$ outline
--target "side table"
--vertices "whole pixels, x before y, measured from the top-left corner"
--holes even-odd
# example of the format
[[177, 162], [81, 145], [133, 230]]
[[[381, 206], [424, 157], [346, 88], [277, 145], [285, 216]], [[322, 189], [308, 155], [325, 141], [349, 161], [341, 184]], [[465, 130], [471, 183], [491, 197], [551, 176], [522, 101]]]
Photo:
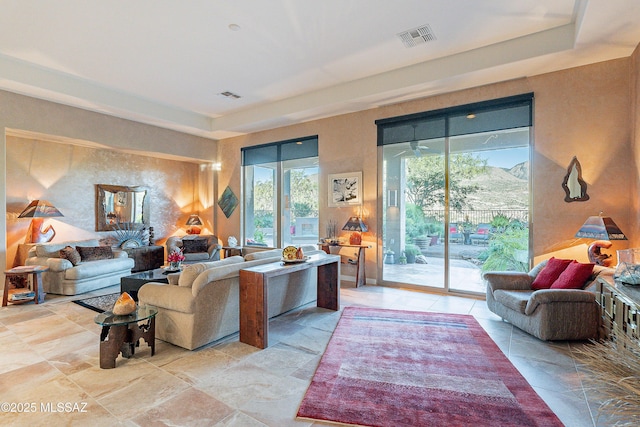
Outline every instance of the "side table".
[[[5, 283], [3, 295], [2, 306], [7, 306], [7, 302], [17, 303], [21, 303], [33, 300], [36, 304], [43, 303], [46, 295], [42, 287], [42, 279], [41, 274], [49, 269], [48, 267], [40, 266], [20, 266], [4, 271], [5, 277]], [[16, 301], [11, 301], [9, 296], [18, 293], [15, 289], [10, 289], [12, 278], [22, 277], [28, 280], [29, 276], [31, 276], [31, 284], [34, 297]]]
[[[124, 358], [130, 358], [135, 352], [135, 347], [139, 347], [139, 341], [142, 337], [151, 349], [151, 357], [155, 352], [155, 317], [158, 311], [156, 307], [146, 305], [137, 307], [136, 311], [128, 315], [116, 315], [109, 311], [104, 312], [97, 315], [94, 320], [97, 324], [102, 326], [102, 330], [100, 338], [100, 368], [105, 369], [116, 368], [116, 359], [121, 352]], [[142, 325], [137, 322], [148, 321]]]
[[[356, 287], [358, 287], [366, 285], [366, 275], [365, 266], [366, 262], [365, 257], [365, 249], [373, 247], [371, 245], [365, 244], [358, 245], [344, 244], [336, 245], [342, 248], [354, 248], [354, 255], [356, 255], [354, 262], [349, 262], [356, 266], [356, 282], [355, 280]], [[323, 250], [327, 253], [331, 253], [329, 247], [331, 246], [327, 243], [319, 243], [320, 249]]]
[[232, 247], [230, 246], [224, 246], [222, 247], [223, 253], [223, 258], [225, 258], [237, 255], [242, 256], [243, 254], [243, 247], [241, 246]]

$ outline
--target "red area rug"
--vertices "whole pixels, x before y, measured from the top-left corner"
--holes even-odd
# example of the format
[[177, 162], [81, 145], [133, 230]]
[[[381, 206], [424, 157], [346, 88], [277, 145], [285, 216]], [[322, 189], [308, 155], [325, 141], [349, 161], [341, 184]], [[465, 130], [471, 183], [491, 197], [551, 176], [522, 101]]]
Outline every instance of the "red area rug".
[[560, 421], [511, 363], [472, 316], [348, 307], [344, 311], [299, 408], [298, 417], [309, 419], [368, 426], [563, 426]]

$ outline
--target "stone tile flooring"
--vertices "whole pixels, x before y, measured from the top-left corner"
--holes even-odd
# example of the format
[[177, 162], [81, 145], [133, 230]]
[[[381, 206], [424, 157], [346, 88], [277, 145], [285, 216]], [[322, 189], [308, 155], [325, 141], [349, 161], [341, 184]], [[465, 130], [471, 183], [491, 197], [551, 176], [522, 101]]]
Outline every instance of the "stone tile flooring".
[[[103, 426], [294, 426], [327, 425], [295, 420], [297, 409], [341, 313], [308, 306], [272, 320], [270, 324], [270, 348], [262, 350], [240, 343], [236, 336], [191, 352], [158, 340], [155, 356], [151, 357], [149, 348], [143, 342], [132, 359], [118, 358], [116, 369], [104, 370], [99, 368], [99, 326], [92, 321], [96, 313], [71, 302], [75, 297], [48, 296], [45, 303], [10, 306], [0, 309], [0, 403], [9, 402], [17, 412], [1, 413], [0, 424], [16, 426], [82, 425]], [[484, 300], [431, 294], [374, 286], [341, 289], [341, 306], [365, 306], [395, 309], [471, 314], [476, 317], [489, 334], [540, 395], [567, 426], [607, 426], [605, 418], [596, 419], [597, 404], [589, 403], [588, 390], [584, 389], [572, 353], [572, 348], [581, 343], [544, 343], [513, 327], [488, 311]], [[120, 291], [116, 285], [81, 297]]]

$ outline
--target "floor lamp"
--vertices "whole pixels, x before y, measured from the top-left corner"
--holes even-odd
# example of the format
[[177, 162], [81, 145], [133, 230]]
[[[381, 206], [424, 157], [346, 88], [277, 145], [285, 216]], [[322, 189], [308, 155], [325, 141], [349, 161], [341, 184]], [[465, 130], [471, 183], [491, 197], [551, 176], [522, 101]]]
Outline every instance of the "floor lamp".
[[25, 239], [24, 243], [42, 243], [51, 241], [55, 235], [55, 231], [50, 224], [46, 229], [42, 229], [43, 223], [45, 218], [56, 217], [61, 217], [63, 216], [58, 209], [49, 202], [45, 200], [34, 200], [26, 207], [18, 217], [19, 218], [32, 218], [30, 226]]

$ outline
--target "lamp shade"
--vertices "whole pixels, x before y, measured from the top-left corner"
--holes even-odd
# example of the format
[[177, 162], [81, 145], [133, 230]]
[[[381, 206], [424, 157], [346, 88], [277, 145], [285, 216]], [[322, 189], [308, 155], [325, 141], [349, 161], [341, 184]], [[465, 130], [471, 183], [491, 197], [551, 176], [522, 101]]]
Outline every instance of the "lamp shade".
[[198, 215], [194, 214], [191, 214], [186, 223], [187, 226], [194, 226], [203, 225], [203, 223], [201, 219]]
[[45, 200], [33, 200], [22, 212], [17, 218], [34, 218], [57, 217], [61, 217], [63, 216], [60, 211], [49, 202]]
[[610, 217], [598, 216], [590, 216], [580, 228], [574, 237], [602, 240], [627, 240], [625, 235]]
[[368, 230], [367, 226], [366, 225], [362, 220], [361, 218], [354, 216], [355, 217], [350, 217], [345, 226], [341, 229], [345, 231], [350, 231], [367, 232]]

